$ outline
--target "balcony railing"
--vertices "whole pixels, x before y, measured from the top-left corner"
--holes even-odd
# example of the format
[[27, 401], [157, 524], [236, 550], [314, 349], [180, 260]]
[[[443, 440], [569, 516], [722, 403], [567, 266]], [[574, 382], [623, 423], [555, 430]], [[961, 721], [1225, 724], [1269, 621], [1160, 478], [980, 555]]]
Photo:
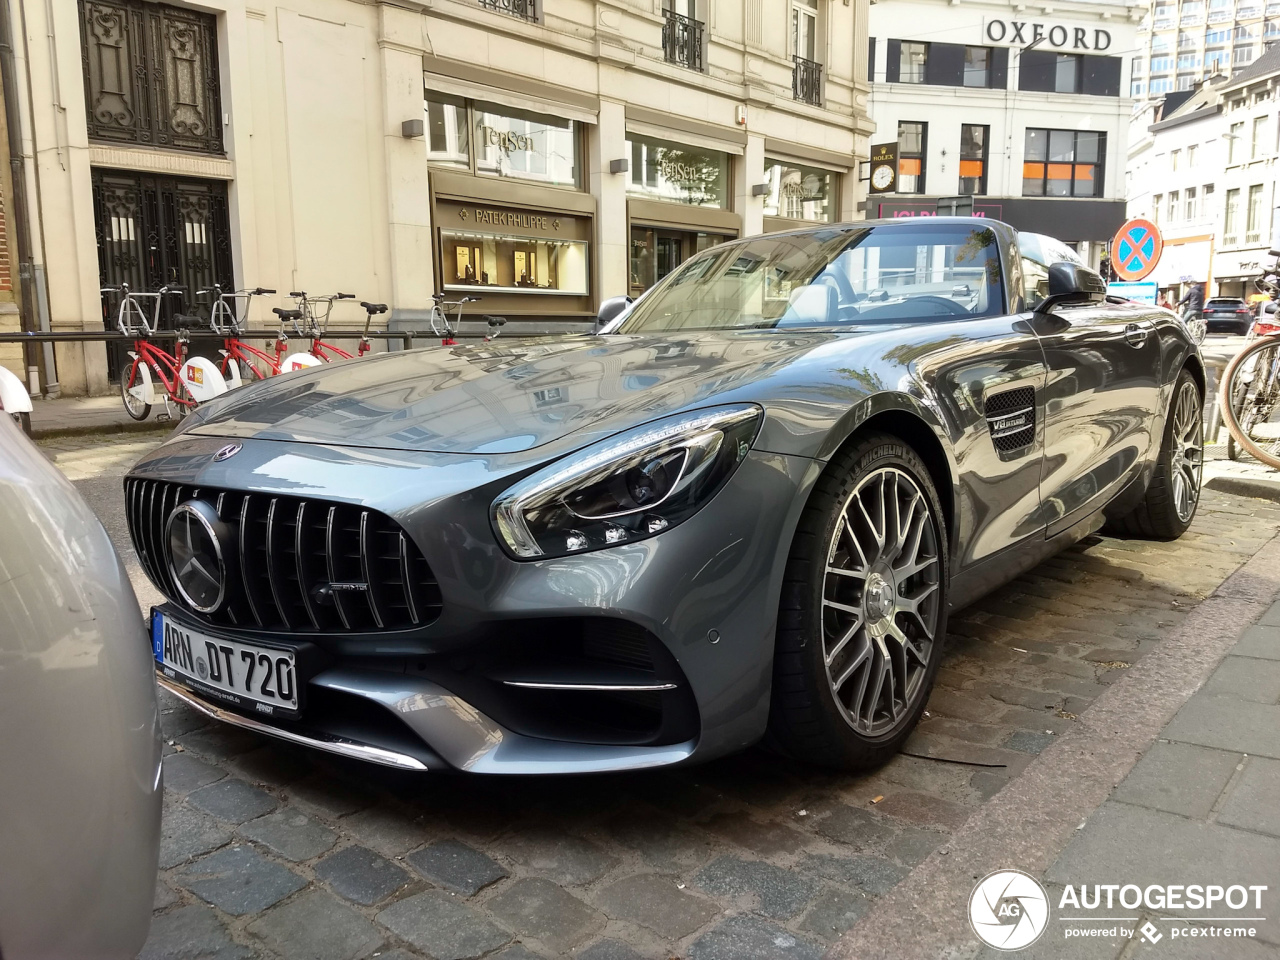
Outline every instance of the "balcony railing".
[[795, 100], [818, 106], [822, 106], [822, 64], [798, 56], [793, 56], [793, 95]]
[[537, 22], [538, 17], [537, 13], [536, 0], [479, 0], [479, 5], [486, 9], [507, 14], [531, 22]]
[[1217, 23], [1231, 21], [1235, 14], [1230, 10], [1211, 10], [1208, 15], [1208, 23]]
[[703, 49], [705, 25], [702, 21], [682, 15], [670, 10], [664, 10], [665, 21], [662, 34], [664, 57], [667, 62], [681, 65], [689, 69], [701, 72], [704, 68]]

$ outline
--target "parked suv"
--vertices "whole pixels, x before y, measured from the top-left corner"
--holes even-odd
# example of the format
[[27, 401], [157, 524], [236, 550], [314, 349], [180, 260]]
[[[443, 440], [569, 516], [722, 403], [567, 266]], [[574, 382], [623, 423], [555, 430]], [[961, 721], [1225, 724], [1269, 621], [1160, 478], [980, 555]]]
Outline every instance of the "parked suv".
[[1240, 335], [1247, 335], [1253, 320], [1252, 313], [1244, 300], [1237, 298], [1213, 298], [1206, 301], [1202, 315], [1207, 324], [1208, 332], [1212, 333], [1221, 332], [1234, 333]]

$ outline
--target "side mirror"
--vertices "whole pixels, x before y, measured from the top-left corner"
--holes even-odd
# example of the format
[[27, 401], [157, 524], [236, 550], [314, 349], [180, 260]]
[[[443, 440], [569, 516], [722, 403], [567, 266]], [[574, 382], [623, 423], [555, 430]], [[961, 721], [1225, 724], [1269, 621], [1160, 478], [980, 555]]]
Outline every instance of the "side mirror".
[[596, 333], [601, 332], [611, 325], [625, 317], [634, 302], [630, 296], [616, 296], [603, 301], [599, 309], [596, 322]]
[[1082, 265], [1066, 261], [1059, 261], [1048, 266], [1048, 295], [1036, 307], [1037, 311], [1044, 312], [1059, 304], [1100, 302], [1105, 299], [1107, 286], [1105, 282], [1099, 274]]

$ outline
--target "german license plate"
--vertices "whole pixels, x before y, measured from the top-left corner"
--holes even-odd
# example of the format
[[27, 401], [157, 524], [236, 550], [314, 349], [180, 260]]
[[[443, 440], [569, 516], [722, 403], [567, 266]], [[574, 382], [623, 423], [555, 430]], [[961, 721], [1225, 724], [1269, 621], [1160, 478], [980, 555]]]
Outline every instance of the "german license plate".
[[298, 684], [294, 652], [210, 636], [174, 621], [156, 610], [152, 620], [152, 640], [155, 660], [163, 673], [186, 684], [196, 690], [260, 713], [294, 712], [298, 710]]

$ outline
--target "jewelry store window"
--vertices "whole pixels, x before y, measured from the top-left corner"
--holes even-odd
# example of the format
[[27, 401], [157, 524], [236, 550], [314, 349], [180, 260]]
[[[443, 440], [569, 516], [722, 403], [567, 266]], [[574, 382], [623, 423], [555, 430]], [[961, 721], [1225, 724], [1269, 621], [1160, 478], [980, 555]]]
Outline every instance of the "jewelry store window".
[[506, 292], [583, 296], [588, 295], [588, 243], [583, 240], [541, 238], [499, 233], [441, 230], [443, 282], [446, 290]]
[[630, 157], [630, 180], [627, 192], [634, 197], [703, 207], [724, 208], [726, 204], [729, 162], [727, 154], [636, 135], [629, 134], [627, 140]]
[[562, 187], [581, 187], [581, 125], [578, 121], [432, 93], [425, 101], [428, 160], [431, 164], [452, 167], [480, 176], [493, 176]]
[[765, 179], [769, 189], [764, 200], [764, 216], [815, 222], [831, 222], [835, 215], [834, 187], [836, 180], [833, 172], [779, 160], [765, 159]]

